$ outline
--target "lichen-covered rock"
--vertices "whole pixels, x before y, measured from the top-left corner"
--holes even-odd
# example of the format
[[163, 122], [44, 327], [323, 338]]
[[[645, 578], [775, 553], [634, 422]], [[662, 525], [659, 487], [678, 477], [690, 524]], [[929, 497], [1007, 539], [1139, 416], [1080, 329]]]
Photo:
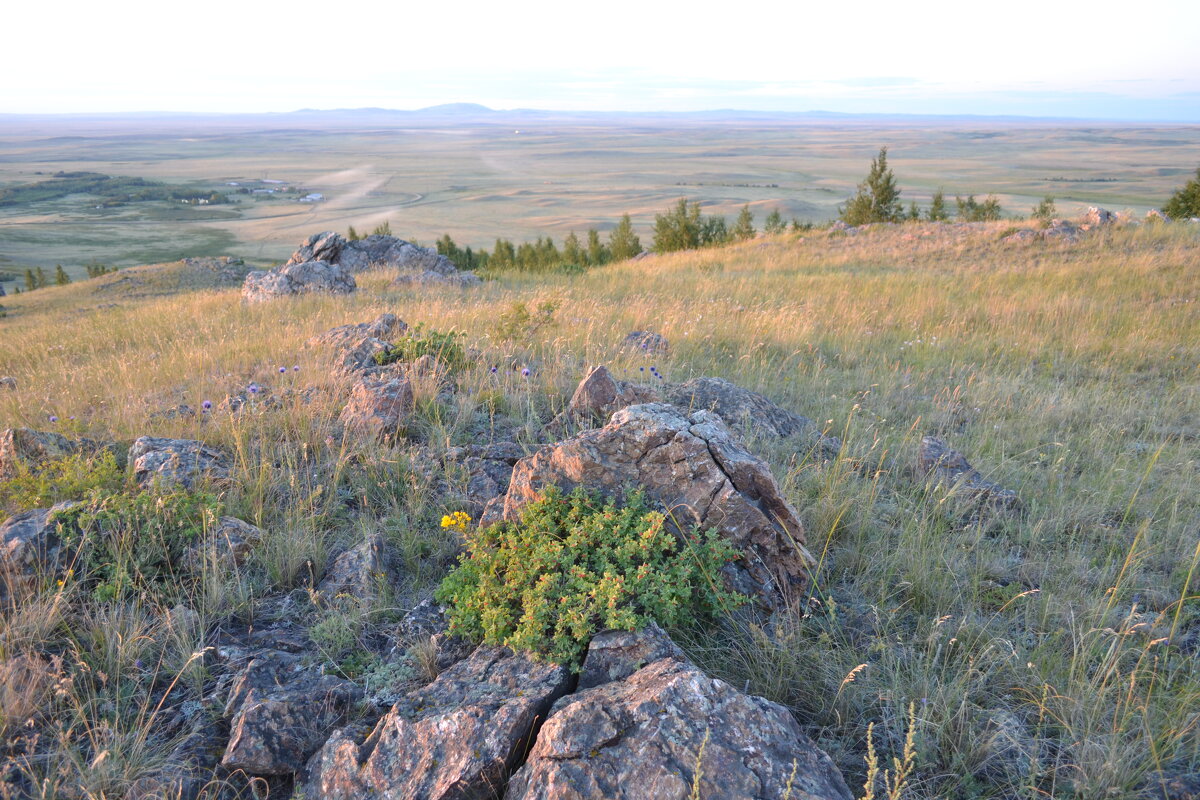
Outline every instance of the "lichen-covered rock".
[[785, 797], [790, 783], [792, 798], [810, 800], [851, 800], [851, 793], [831, 759], [806, 737], [786, 708], [761, 698], [745, 695], [721, 681], [712, 679], [692, 665], [670, 657], [652, 662], [623, 680], [612, 681], [565, 697], [556, 703], [524, 765], [513, 775], [505, 795], [507, 800], [564, 800], [582, 798], [645, 800], [688, 800], [697, 784], [700, 797], [712, 800]]
[[17, 386], [17, 381], [14, 377], [8, 376], [0, 376], [0, 390], [16, 390]]
[[385, 558], [384, 538], [378, 534], [373, 534], [353, 548], [347, 550], [337, 557], [327, 570], [317, 589], [325, 598], [333, 598], [339, 595], [348, 595], [362, 601], [367, 601], [379, 594], [379, 590], [390, 584], [389, 570]]
[[310, 338], [305, 345], [310, 347], [327, 346], [340, 349], [353, 346], [362, 340], [368, 338], [389, 341], [408, 330], [408, 325], [394, 314], [385, 313], [370, 322], [342, 325]]
[[334, 728], [344, 724], [353, 705], [361, 696], [361, 691], [351, 683], [328, 675], [316, 675], [302, 668], [300, 658], [283, 653], [268, 652], [251, 661], [235, 680], [226, 707], [226, 715], [230, 720], [230, 737], [221, 764], [230, 769], [241, 769], [252, 775], [282, 775], [300, 771], [310, 756], [319, 749]]
[[581, 485], [613, 495], [638, 486], [670, 514], [673, 524], [680, 529], [716, 529], [742, 556], [724, 569], [729, 587], [755, 598], [764, 606], [773, 609], [807, 587], [809, 567], [815, 562], [805, 547], [803, 528], [796, 512], [782, 494], [766, 463], [749, 453], [715, 413], [704, 410], [687, 412], [669, 404], [642, 404], [618, 411], [604, 428], [589, 430], [541, 450], [517, 463], [504, 499], [492, 502], [482, 522], [517, 519], [523, 506], [539, 497], [545, 488], [554, 484], [567, 492]]
[[0, 524], [0, 597], [8, 596], [17, 590], [30, 588], [40, 576], [53, 576], [60, 565], [60, 539], [55, 518], [57, 513], [70, 509], [78, 503], [69, 501], [55, 505], [49, 509], [35, 509], [19, 513]]
[[357, 287], [352, 275], [340, 266], [323, 261], [309, 261], [288, 265], [272, 271], [254, 271], [247, 274], [242, 288], [243, 298], [248, 302], [262, 302], [280, 297], [311, 293], [346, 294], [355, 291]]
[[465, 271], [457, 271], [453, 273], [445, 273], [433, 270], [427, 270], [422, 272], [408, 272], [400, 274], [391, 284], [395, 287], [420, 286], [451, 286], [459, 288], [465, 288], [482, 284], [482, 279], [473, 273]]
[[601, 365], [592, 368], [578, 385], [562, 415], [554, 423], [559, 426], [569, 421], [584, 422], [607, 419], [615, 411], [632, 405], [658, 401], [662, 399], [658, 391], [653, 388], [616, 380], [605, 366]]
[[1087, 229], [1109, 225], [1116, 221], [1116, 215], [1103, 208], [1094, 206], [1088, 208], [1083, 217], [1083, 224]]
[[431, 271], [447, 274], [455, 273], [457, 269], [449, 259], [430, 248], [423, 248], [396, 237], [376, 234], [352, 241], [334, 232], [322, 232], [309, 237], [291, 257], [285, 266], [317, 260], [339, 265], [350, 272], [359, 272], [374, 268], [394, 268], [419, 272]]
[[232, 517], [224, 516], [219, 518], [216, 525], [206, 532], [204, 540], [191, 547], [184, 555], [184, 565], [195, 572], [209, 566], [214, 566], [224, 570], [241, 566], [252, 548], [263, 539], [264, 534], [261, 529], [242, 520]]
[[931, 481], [954, 489], [957, 494], [973, 506], [972, 517], [977, 520], [984, 512], [1009, 512], [1021, 510], [1021, 502], [1016, 492], [987, 479], [969, 463], [963, 454], [949, 447], [941, 438], [926, 435], [921, 442], [918, 453], [918, 470]]
[[625, 347], [648, 354], [666, 354], [669, 350], [669, 342], [665, 336], [655, 332], [637, 330], [629, 333], [623, 338], [622, 343]]
[[473, 517], [477, 517], [488, 503], [507, 492], [514, 465], [525, 455], [525, 451], [513, 442], [501, 442], [487, 445], [472, 445], [449, 448], [445, 454], [445, 463], [456, 465], [465, 481], [451, 483], [439, 478], [438, 491], [468, 506]]
[[802, 435], [812, 438], [830, 455], [836, 455], [840, 447], [840, 441], [833, 437], [823, 435], [811, 419], [778, 406], [762, 395], [717, 377], [700, 377], [672, 387], [667, 392], [668, 401], [688, 410], [703, 409], [714, 411], [732, 428], [763, 437], [780, 438]]
[[79, 454], [93, 454], [105, 449], [116, 450], [114, 445], [84, 438], [72, 439], [55, 432], [39, 431], [27, 428], [9, 428], [0, 432], [0, 480], [10, 480], [21, 472], [22, 468], [35, 468], [49, 461]]
[[544, 717], [553, 702], [570, 689], [569, 670], [500, 648], [480, 647], [470, 656], [441, 673], [431, 684], [408, 693], [381, 719], [368, 739], [360, 745], [348, 736], [334, 734], [309, 764], [308, 796], [316, 800], [355, 800], [366, 796], [380, 800], [482, 800], [501, 794], [508, 775], [527, 750], [537, 721]]
[[147, 487], [157, 482], [161, 486], [189, 489], [204, 480], [221, 481], [229, 479], [233, 461], [227, 453], [197, 441], [144, 436], [136, 439], [129, 451], [128, 460], [133, 469], [135, 479], [140, 486]]
[[412, 386], [405, 377], [395, 377], [385, 380], [368, 377], [357, 383], [352, 390], [350, 399], [339, 418], [347, 431], [383, 438], [394, 436], [401, 424], [413, 410], [415, 401]]
[[666, 658], [681, 661], [687, 660], [683, 652], [656, 623], [651, 622], [639, 631], [612, 630], [599, 633], [591, 639], [579, 677], [577, 691], [624, 679], [653, 662]]

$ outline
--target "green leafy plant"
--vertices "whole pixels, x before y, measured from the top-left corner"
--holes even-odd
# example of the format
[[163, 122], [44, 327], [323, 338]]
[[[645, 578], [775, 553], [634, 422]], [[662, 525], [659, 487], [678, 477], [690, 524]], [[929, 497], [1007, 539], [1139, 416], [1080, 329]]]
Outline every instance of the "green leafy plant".
[[673, 534], [663, 513], [651, 509], [643, 493], [630, 494], [623, 506], [580, 487], [566, 496], [553, 487], [524, 508], [519, 522], [504, 522], [489, 527], [468, 540], [468, 551], [436, 592], [437, 599], [450, 607], [451, 631], [474, 639], [524, 650], [577, 669], [592, 635], [606, 629], [636, 630], [653, 619], [664, 626], [677, 626], [743, 603], [746, 598], [725, 588], [718, 571], [738, 553], [714, 531]]
[[144, 593], [165, 597], [187, 589], [177, 568], [184, 554], [217, 519], [221, 507], [217, 496], [204, 492], [150, 490], [136, 493], [112, 492], [93, 489], [84, 501], [55, 515], [64, 549], [72, 554], [76, 572], [91, 587], [93, 596], [103, 602]]
[[19, 461], [15, 466], [15, 474], [8, 480], [0, 482], [0, 509], [12, 514], [35, 508], [44, 508], [61, 501], [79, 498], [94, 489], [109, 492], [119, 491], [125, 483], [125, 474], [118, 464], [114, 453], [107, 449], [94, 454], [77, 453], [32, 466]]
[[410, 362], [426, 355], [434, 357], [452, 371], [466, 368], [470, 362], [462, 342], [465, 337], [463, 333], [454, 331], [442, 332], [425, 328], [422, 324], [418, 324], [390, 348], [375, 355], [376, 362], [381, 365], [388, 365], [399, 362]]
[[496, 337], [503, 340], [523, 339], [530, 337], [540, 329], [553, 324], [557, 304], [552, 301], [543, 301], [532, 311], [522, 302], [513, 302], [508, 309], [500, 314], [495, 330]]

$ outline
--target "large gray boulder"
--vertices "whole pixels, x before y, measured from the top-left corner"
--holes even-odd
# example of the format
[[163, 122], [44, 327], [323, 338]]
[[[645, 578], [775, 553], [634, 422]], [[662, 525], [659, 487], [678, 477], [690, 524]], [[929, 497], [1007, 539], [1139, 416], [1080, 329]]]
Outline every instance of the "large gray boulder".
[[75, 501], [55, 504], [51, 509], [35, 509], [19, 513], [0, 524], [0, 597], [9, 596], [15, 591], [31, 587], [39, 577], [53, 575], [59, 566], [60, 544], [55, 515], [76, 505]]
[[347, 294], [355, 291], [357, 287], [352, 275], [344, 267], [317, 260], [285, 265], [277, 270], [249, 272], [243, 284], [242, 296], [248, 303], [263, 302], [280, 297], [311, 293]]
[[394, 314], [384, 313], [369, 322], [337, 326], [321, 334], [312, 337], [306, 342], [306, 346], [311, 347], [327, 346], [339, 350], [352, 347], [366, 338], [390, 341], [408, 330], [408, 324]]
[[411, 383], [404, 377], [395, 377], [388, 379], [378, 379], [368, 376], [353, 386], [350, 398], [339, 418], [346, 431], [379, 438], [393, 437], [413, 410], [415, 401]]
[[805, 546], [803, 527], [795, 510], [783, 496], [766, 463], [749, 453], [718, 415], [706, 410], [688, 412], [669, 404], [653, 403], [628, 407], [615, 413], [608, 424], [546, 447], [516, 463], [506, 494], [490, 503], [482, 522], [519, 519], [521, 509], [553, 484], [568, 492], [580, 485], [614, 496], [637, 486], [669, 513], [673, 525], [682, 530], [715, 528], [742, 556], [724, 569], [729, 587], [752, 597], [770, 609], [796, 598], [807, 586], [813, 560]]
[[667, 399], [675, 405], [691, 410], [704, 409], [714, 411], [733, 429], [764, 437], [779, 438], [801, 435], [820, 439], [823, 448], [838, 451], [841, 443], [832, 437], [822, 436], [820, 430], [811, 419], [778, 406], [764, 396], [717, 377], [699, 377], [668, 388]]
[[229, 479], [232, 462], [229, 454], [198, 441], [143, 436], [135, 440], [129, 451], [128, 460], [133, 469], [135, 479], [140, 486], [148, 487], [156, 483], [165, 487], [178, 487], [189, 489], [203, 480], [223, 481]]
[[309, 764], [308, 796], [314, 800], [355, 800], [366, 797], [378, 800], [482, 800], [500, 795], [508, 775], [528, 750], [536, 722], [544, 717], [555, 700], [570, 690], [571, 676], [565, 667], [538, 661], [502, 648], [480, 647], [471, 656], [454, 664], [429, 685], [413, 691], [396, 703], [362, 744], [344, 732], [333, 734]]
[[[722, 681], [711, 678], [679, 656], [670, 652], [642, 667], [637, 664], [640, 654], [662, 652], [662, 635], [653, 635], [639, 648], [635, 642], [642, 634], [625, 634], [625, 648], [631, 648], [634, 659], [610, 671], [614, 679], [577, 691], [555, 703], [524, 765], [512, 777], [504, 796], [509, 800], [574, 800], [581, 798], [644, 800], [688, 800], [698, 785], [700, 797], [710, 800], [776, 799], [789, 796], [796, 800], [851, 800], [852, 795], [831, 759], [805, 736], [787, 709], [762, 698], [743, 694]], [[593, 649], [604, 642], [604, 634], [593, 640]]]
[[394, 236], [375, 234], [353, 242], [334, 232], [322, 232], [309, 237], [291, 257], [285, 266], [313, 260], [319, 260], [338, 265], [351, 272], [359, 272], [374, 268], [394, 268], [418, 273], [431, 272], [449, 275], [458, 271], [452, 261], [431, 249], [418, 246]]

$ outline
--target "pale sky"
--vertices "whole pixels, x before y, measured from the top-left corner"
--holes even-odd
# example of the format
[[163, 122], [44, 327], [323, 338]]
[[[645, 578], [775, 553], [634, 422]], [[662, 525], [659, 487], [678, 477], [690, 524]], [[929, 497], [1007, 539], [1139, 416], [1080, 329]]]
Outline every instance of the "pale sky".
[[1060, 116], [1200, 122], [1200, 0], [1057, 2], [1022, 0], [985, 4], [974, 0], [720, 3], [610, 0], [588, 4], [534, 0], [466, 2], [344, 0], [339, 3], [209, 0], [188, 3], [136, 0], [41, 2], [20, 0], [5, 10], [5, 75], [0, 84], [0, 113], [152, 111], [246, 112], [359, 107], [414, 108], [449, 102], [476, 102], [495, 108], [663, 111], [729, 108], [757, 110]]

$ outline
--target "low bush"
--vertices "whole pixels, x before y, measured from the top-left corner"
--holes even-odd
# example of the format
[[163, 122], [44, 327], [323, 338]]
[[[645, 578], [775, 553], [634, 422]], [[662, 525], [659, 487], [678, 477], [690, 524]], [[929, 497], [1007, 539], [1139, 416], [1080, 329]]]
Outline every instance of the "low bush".
[[744, 602], [745, 598], [724, 588], [719, 569], [738, 555], [715, 531], [686, 533], [682, 539], [669, 529], [663, 514], [650, 508], [644, 495], [634, 492], [623, 506], [580, 488], [566, 495], [553, 488], [524, 508], [519, 522], [500, 522], [468, 538], [468, 551], [436, 592], [437, 600], [450, 606], [451, 632], [484, 642], [530, 651], [538, 656], [577, 669], [592, 635], [607, 629], [636, 630], [653, 619], [663, 626], [679, 626]]
[[400, 362], [410, 362], [427, 355], [434, 357], [452, 371], [463, 369], [469, 366], [470, 362], [463, 344], [464, 334], [455, 331], [443, 332], [427, 329], [419, 323], [408, 334], [397, 341], [390, 349], [376, 354], [375, 359], [379, 365], [384, 366]]
[[74, 454], [35, 466], [18, 463], [15, 476], [0, 483], [0, 510], [12, 514], [36, 508], [45, 508], [61, 501], [80, 498], [93, 490], [108, 492], [118, 492], [126, 482], [126, 475], [111, 451], [105, 450], [95, 454]]

